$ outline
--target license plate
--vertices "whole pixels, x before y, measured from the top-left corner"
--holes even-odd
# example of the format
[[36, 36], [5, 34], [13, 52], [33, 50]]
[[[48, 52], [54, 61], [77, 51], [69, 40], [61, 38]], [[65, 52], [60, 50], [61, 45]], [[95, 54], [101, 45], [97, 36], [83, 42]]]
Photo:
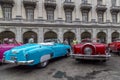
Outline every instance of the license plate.
[[17, 59], [13, 56], [12, 55], [11, 60], [14, 60]]

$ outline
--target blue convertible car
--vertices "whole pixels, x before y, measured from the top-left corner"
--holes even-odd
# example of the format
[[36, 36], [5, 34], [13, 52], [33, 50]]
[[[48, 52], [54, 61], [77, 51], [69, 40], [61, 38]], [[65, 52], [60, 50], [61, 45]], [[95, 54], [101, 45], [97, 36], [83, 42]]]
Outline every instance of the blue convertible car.
[[5, 52], [4, 54], [3, 63], [13, 63], [21, 65], [38, 65], [38, 64], [42, 67], [46, 67], [50, 59], [52, 59], [58, 57], [67, 55], [68, 56], [70, 54], [71, 48], [69, 45], [62, 44], [58, 39], [48, 39], [43, 43], [30, 43], [17, 47], [14, 48]]

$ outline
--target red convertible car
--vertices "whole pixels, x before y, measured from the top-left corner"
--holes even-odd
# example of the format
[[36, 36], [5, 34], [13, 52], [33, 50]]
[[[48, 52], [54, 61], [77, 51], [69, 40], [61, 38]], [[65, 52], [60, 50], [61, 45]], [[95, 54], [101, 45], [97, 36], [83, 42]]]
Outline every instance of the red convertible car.
[[80, 60], [99, 60], [105, 62], [107, 61], [105, 60], [108, 60], [111, 55], [109, 53], [107, 49], [107, 48], [106, 44], [95, 42], [91, 42], [94, 41], [89, 39], [85, 39], [83, 40], [82, 41], [82, 42], [76, 45], [74, 45], [72, 46], [73, 52], [74, 53], [71, 53], [72, 58], [76, 59], [77, 61]]
[[120, 54], [120, 39], [116, 39], [115, 41], [109, 44], [108, 45], [109, 51], [112, 52], [116, 52]]
[[14, 47], [22, 45], [22, 43], [18, 43], [15, 39], [10, 39], [6, 38], [2, 41], [0, 41], [1, 42], [0, 47], [0, 64], [2, 61], [4, 52]]

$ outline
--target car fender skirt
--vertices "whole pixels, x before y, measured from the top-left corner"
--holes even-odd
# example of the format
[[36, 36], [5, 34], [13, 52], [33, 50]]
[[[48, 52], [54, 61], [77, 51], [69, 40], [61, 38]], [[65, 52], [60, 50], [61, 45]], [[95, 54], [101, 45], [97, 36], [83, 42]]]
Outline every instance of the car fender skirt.
[[47, 55], [43, 55], [40, 59], [40, 62], [43, 62], [48, 60], [52, 57], [51, 56], [50, 54], [45, 54]]

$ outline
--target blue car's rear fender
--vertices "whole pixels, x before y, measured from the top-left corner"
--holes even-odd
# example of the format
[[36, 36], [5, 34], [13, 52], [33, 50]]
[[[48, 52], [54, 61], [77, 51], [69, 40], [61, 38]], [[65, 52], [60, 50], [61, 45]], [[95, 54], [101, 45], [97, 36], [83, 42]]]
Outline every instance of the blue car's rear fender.
[[40, 64], [39, 63], [41, 62], [41, 58], [42, 56], [50, 54], [51, 58], [52, 58], [53, 51], [51, 49], [45, 48], [40, 48], [42, 49], [38, 48], [35, 48], [37, 49], [32, 49], [32, 50], [28, 52], [26, 59], [29, 60], [34, 60], [34, 63], [30, 65]]

